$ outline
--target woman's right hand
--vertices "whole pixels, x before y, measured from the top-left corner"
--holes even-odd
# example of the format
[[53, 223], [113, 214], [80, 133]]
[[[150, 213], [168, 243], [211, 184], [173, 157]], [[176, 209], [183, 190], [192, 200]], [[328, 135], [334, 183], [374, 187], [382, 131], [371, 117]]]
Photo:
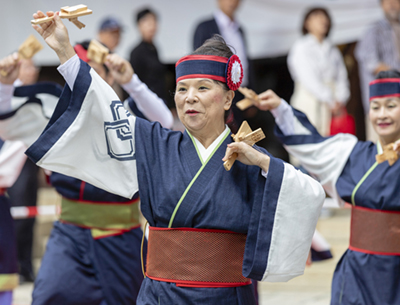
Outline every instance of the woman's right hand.
[[269, 90], [266, 91], [258, 95], [259, 100], [260, 101], [254, 105], [261, 110], [266, 111], [271, 110], [276, 108], [280, 105], [281, 101], [281, 98], [273, 91], [269, 89]]
[[20, 64], [18, 53], [14, 53], [0, 60], [0, 82], [3, 84], [12, 85], [18, 77]]
[[[68, 32], [61, 19], [59, 16], [59, 12], [55, 13], [51, 11], [46, 13], [48, 17], [54, 16], [53, 20], [43, 23], [39, 25], [32, 25], [33, 28], [42, 36], [45, 41], [57, 54], [60, 60], [61, 64], [65, 63], [68, 59], [72, 57], [76, 54], [71, 44], [70, 44]], [[47, 16], [43, 12], [39, 11], [33, 15], [34, 19], [42, 18]]]

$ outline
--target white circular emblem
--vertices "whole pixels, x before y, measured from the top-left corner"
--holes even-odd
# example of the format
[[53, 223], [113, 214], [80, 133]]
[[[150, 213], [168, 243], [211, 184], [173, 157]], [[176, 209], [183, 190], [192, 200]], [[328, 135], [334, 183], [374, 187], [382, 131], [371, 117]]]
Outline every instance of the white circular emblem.
[[234, 84], [236, 84], [240, 81], [241, 71], [241, 67], [238, 61], [235, 61], [232, 66], [231, 73], [231, 79]]

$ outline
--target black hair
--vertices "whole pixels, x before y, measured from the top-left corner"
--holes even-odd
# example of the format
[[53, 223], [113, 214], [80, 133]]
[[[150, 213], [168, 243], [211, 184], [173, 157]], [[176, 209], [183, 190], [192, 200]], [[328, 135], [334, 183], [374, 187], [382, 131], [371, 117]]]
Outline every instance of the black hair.
[[138, 22], [144, 17], [149, 14], [153, 15], [155, 18], [156, 20], [157, 18], [157, 16], [155, 12], [149, 8], [145, 8], [143, 9], [138, 12], [137, 11], [136, 18], [136, 23], [140, 23]]
[[[211, 55], [229, 58], [234, 54], [231, 49], [229, 45], [227, 45], [225, 41], [221, 35], [215, 34], [211, 38], [206, 40], [202, 45], [189, 55]], [[227, 124], [232, 123], [233, 119], [233, 114], [231, 109], [225, 111], [224, 119]], [[214, 80], [213, 81], [217, 84], [221, 86], [226, 92], [230, 90], [226, 83]]]
[[377, 74], [376, 79], [393, 78], [400, 78], [400, 72], [396, 70], [389, 70], [385, 71], [382, 71]]
[[[221, 35], [216, 34], [211, 37], [211, 38], [206, 40], [202, 45], [189, 55], [211, 55], [229, 58], [234, 54], [231, 49], [226, 43], [224, 39]], [[230, 90], [227, 85], [228, 84], [218, 81], [213, 81], [221, 85], [224, 89], [224, 90], [228, 91]]]
[[303, 21], [302, 27], [302, 31], [303, 35], [305, 35], [309, 32], [306, 27], [306, 23], [308, 19], [312, 14], [317, 13], [323, 13], [326, 17], [328, 19], [329, 25], [325, 37], [328, 37], [329, 34], [332, 26], [332, 21], [327, 9], [326, 9], [322, 7], [317, 7], [310, 9], [305, 15]]

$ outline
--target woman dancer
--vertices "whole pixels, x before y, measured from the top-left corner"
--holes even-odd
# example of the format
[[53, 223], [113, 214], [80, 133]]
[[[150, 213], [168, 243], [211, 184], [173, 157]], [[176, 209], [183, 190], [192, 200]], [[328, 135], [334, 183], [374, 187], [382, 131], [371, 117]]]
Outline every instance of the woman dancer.
[[399, 176], [400, 162], [396, 162], [400, 148], [400, 73], [396, 71], [386, 71], [379, 74], [377, 79], [370, 83], [370, 107], [369, 116], [380, 140], [376, 143], [358, 141], [355, 136], [348, 134], [340, 134], [327, 138], [321, 136], [303, 113], [291, 107], [270, 90], [258, 96], [262, 99], [259, 109], [272, 111], [278, 126], [276, 133], [285, 145], [286, 149], [298, 159], [308, 172], [319, 180], [329, 195], [342, 203], [347, 202], [352, 203], [352, 212], [350, 246], [337, 265], [333, 278], [331, 304], [360, 304], [367, 305], [400, 303], [400, 275], [399, 271], [400, 261], [400, 204], [398, 199], [400, 195], [400, 181]]
[[[130, 198], [140, 189], [141, 209], [150, 226], [146, 272], [146, 277], [139, 293], [137, 304], [255, 304], [250, 278], [258, 280], [285, 281], [303, 272], [318, 215], [324, 196], [322, 189], [316, 181], [260, 149], [255, 149], [244, 142], [232, 143], [231, 134], [224, 122], [225, 113], [230, 108], [235, 90], [239, 87], [243, 76], [240, 62], [221, 38], [211, 39], [191, 55], [183, 57], [176, 65], [177, 81], [175, 100], [179, 117], [187, 129], [184, 133], [164, 129], [158, 124], [135, 118], [122, 110], [114, 92], [89, 66], [79, 60], [70, 44], [67, 31], [57, 13], [52, 21], [34, 27], [59, 57], [64, 77], [67, 83], [56, 110], [44, 133], [29, 149], [28, 154], [40, 166], [82, 179], [111, 192]], [[221, 160], [230, 160], [234, 153], [238, 154], [237, 161], [228, 173], [224, 168]], [[121, 66], [109, 66], [113, 71], [121, 71]], [[33, 18], [45, 17], [39, 11]]]

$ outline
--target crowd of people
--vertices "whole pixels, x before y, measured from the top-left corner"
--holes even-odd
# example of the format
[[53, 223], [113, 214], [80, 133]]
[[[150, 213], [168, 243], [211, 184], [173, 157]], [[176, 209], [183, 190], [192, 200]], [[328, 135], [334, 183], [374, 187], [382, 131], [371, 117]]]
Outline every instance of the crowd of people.
[[[176, 81], [173, 112], [167, 106], [166, 66], [161, 62], [154, 41], [158, 25], [158, 12], [145, 7], [133, 15], [141, 40], [132, 50], [127, 61], [116, 52], [124, 28], [117, 18], [108, 17], [101, 22], [96, 39], [111, 51], [103, 65], [89, 58], [88, 49], [91, 39], [72, 45], [67, 30], [57, 12], [35, 12], [34, 18], [53, 17], [51, 21], [32, 26], [59, 58], [60, 65], [57, 69], [65, 81], [64, 89], [52, 82], [37, 82], [39, 70], [31, 60], [21, 60], [15, 52], [0, 61], [0, 305], [12, 305], [12, 291], [20, 282], [35, 281], [31, 304], [258, 304], [257, 281], [287, 281], [302, 274], [306, 265], [325, 242], [315, 229], [326, 194], [342, 206], [349, 202], [352, 208], [351, 241], [333, 274], [331, 304], [400, 304], [400, 218], [398, 201], [400, 186], [398, 178], [400, 146], [400, 48], [400, 0], [379, 0], [385, 18], [371, 25], [357, 44], [355, 55], [358, 63], [365, 121], [368, 141], [360, 141], [354, 134], [333, 132], [333, 122], [345, 114], [351, 94], [347, 70], [342, 54], [329, 38], [335, 19], [325, 7], [312, 7], [305, 13], [299, 30], [302, 34], [289, 51], [287, 65], [295, 86], [291, 101], [286, 101], [266, 87], [250, 110], [242, 111], [235, 104], [244, 97], [237, 90], [241, 87], [254, 88], [255, 74], [244, 30], [235, 16], [241, 0], [218, 0], [213, 17], [198, 24], [193, 35], [193, 52], [183, 55], [175, 65]], [[34, 219], [12, 221], [10, 206], [36, 206], [38, 166], [44, 168], [49, 182], [61, 196], [61, 211], [52, 231], [37, 275], [32, 271], [31, 254]], [[254, 129], [253, 111], [269, 111], [275, 119], [275, 134], [300, 169], [275, 157], [264, 148], [250, 145], [241, 126], [246, 119]], [[173, 130], [175, 112], [185, 131]], [[230, 171], [225, 170], [223, 162], [235, 162]], [[240, 142], [235, 142], [231, 136], [239, 130]], [[143, 229], [138, 219], [141, 214], [147, 221]]]

